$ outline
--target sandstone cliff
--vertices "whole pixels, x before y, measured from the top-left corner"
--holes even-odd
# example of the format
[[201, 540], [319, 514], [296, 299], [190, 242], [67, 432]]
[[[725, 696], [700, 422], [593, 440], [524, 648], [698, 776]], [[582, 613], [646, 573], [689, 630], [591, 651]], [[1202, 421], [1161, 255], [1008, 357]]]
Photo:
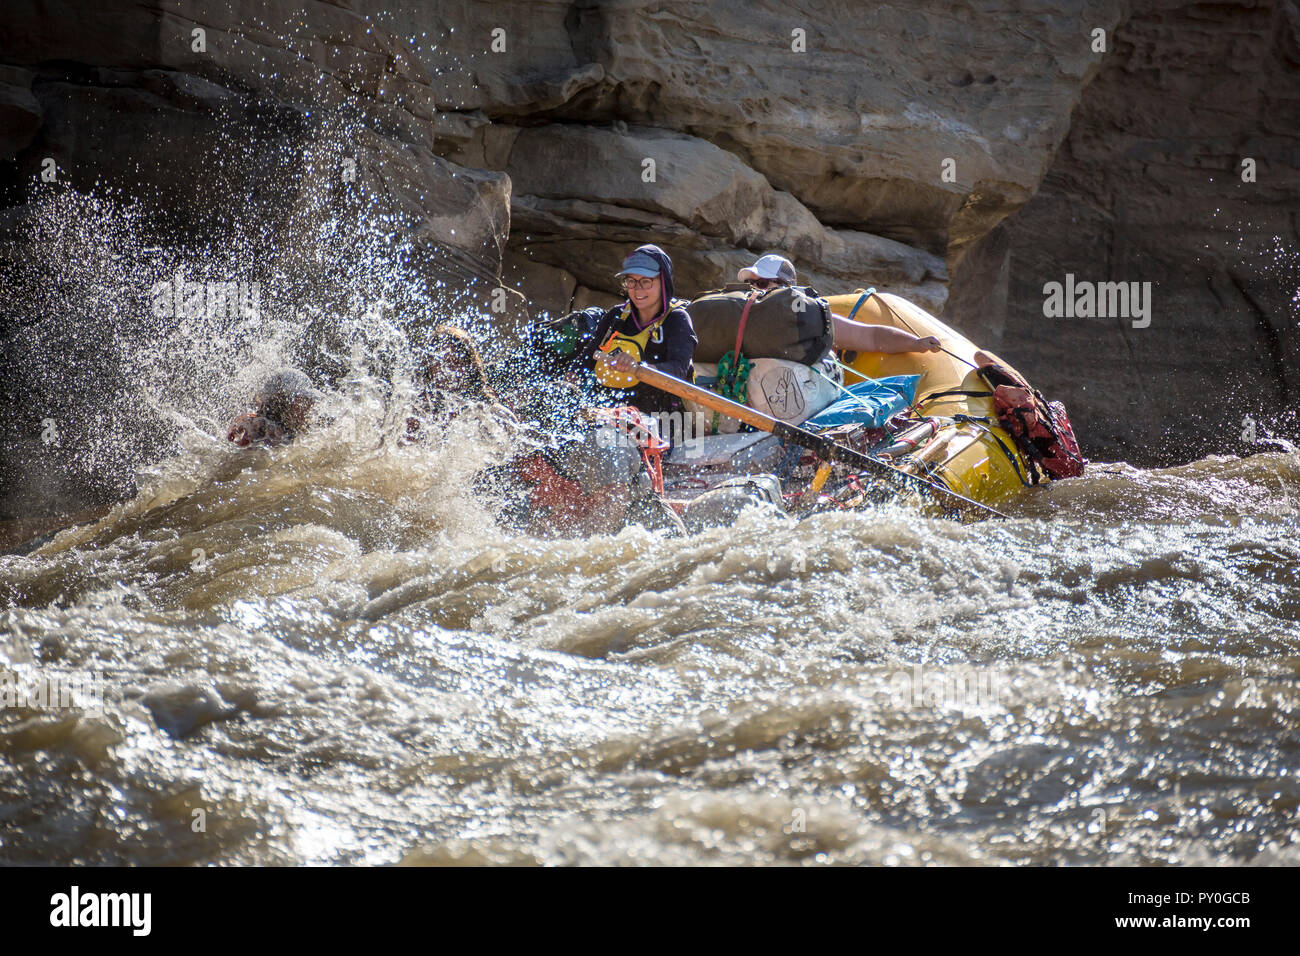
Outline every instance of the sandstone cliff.
[[[1295, 440], [1300, 432], [1294, 413], [1300, 390], [1300, 36], [1300, 8], [1293, 2], [1207, 4], [1152, 0], [1135, 7], [1096, 80], [1085, 90], [1071, 129], [1038, 193], [988, 241], [992, 252], [979, 267], [988, 275], [1005, 275], [1005, 306], [969, 312], [974, 333], [1012, 353], [1044, 390], [1064, 397], [1094, 456], [1145, 463], [1177, 463], [1213, 453], [1250, 453], [1267, 429]], [[1043, 283], [1063, 280], [1068, 272], [1080, 279], [1151, 282], [1150, 326], [1138, 328], [1127, 318], [1048, 319], [1042, 314]]]

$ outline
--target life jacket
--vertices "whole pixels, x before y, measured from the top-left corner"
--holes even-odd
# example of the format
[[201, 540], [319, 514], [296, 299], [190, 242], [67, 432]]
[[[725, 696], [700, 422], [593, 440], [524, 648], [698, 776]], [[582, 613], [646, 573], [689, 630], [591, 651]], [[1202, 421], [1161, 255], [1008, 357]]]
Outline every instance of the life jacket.
[[[598, 351], [609, 354], [619, 351], [627, 352], [636, 362], [640, 362], [649, 342], [661, 343], [663, 339], [663, 321], [676, 303], [671, 303], [669, 308], [656, 321], [633, 335], [618, 331], [631, 315], [631, 304], [625, 304], [618, 318], [612, 325], [610, 334], [598, 347]], [[638, 381], [633, 375], [614, 371], [603, 359], [597, 358], [593, 368], [594, 376], [600, 384], [613, 389], [627, 389], [636, 386]]]
[[1084, 472], [1087, 461], [1082, 455], [1064, 406], [1061, 402], [1049, 402], [1020, 376], [1003, 366], [991, 364], [978, 369], [992, 389], [996, 413], [1000, 424], [1011, 436], [1029, 463], [1033, 483], [1038, 483], [1043, 475], [1052, 480], [1081, 476]]

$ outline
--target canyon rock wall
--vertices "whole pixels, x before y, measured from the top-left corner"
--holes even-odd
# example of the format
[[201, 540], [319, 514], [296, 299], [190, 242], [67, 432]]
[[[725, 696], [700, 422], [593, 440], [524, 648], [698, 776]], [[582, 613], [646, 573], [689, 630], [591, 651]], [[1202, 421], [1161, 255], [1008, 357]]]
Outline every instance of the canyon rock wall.
[[[384, 200], [441, 246], [458, 251], [464, 277], [497, 275], [505, 258], [540, 279], [535, 263], [569, 273], [588, 289], [610, 292], [611, 248], [642, 232], [681, 253], [690, 285], [712, 286], [756, 253], [780, 249], [826, 288], [873, 282], [941, 310], [948, 291], [946, 262], [1032, 196], [1068, 129], [1072, 111], [1103, 58], [1090, 49], [1089, 30], [1114, 28], [1125, 12], [1119, 2], [1061, 5], [1014, 1], [989, 4], [922, 2], [910, 9], [852, 4], [576, 3], [347, 4], [105, 3], [88, 10], [73, 2], [7, 4], [0, 109], [10, 205], [47, 156], [58, 162], [62, 180], [83, 189], [97, 182], [153, 199], [183, 228], [200, 229], [256, 194], [267, 201], [268, 215], [287, 214], [302, 176], [291, 155], [327, 114], [355, 118], [383, 142], [353, 145], [363, 168], [417, 168], [420, 190], [405, 175], [382, 172]], [[514, 183], [513, 196], [490, 175], [499, 171]], [[524, 219], [511, 230], [506, 208]], [[553, 276], [547, 291], [568, 286]]]
[[[1212, 453], [1250, 453], [1268, 430], [1296, 441], [1300, 427], [1294, 415], [1300, 391], [1300, 7], [1292, 0], [1212, 4], [1151, 0], [1134, 8], [1097, 78], [1086, 88], [1071, 129], [1038, 193], [989, 237], [980, 273], [1003, 282], [1002, 307], [996, 287], [990, 289], [984, 312], [971, 302], [971, 333], [1013, 357], [1044, 391], [1064, 397], [1092, 456], [1150, 464], [1184, 462]], [[1045, 283], [1065, 283], [1068, 273], [1078, 280], [1151, 283], [1149, 317], [1047, 318], [1043, 313]]]

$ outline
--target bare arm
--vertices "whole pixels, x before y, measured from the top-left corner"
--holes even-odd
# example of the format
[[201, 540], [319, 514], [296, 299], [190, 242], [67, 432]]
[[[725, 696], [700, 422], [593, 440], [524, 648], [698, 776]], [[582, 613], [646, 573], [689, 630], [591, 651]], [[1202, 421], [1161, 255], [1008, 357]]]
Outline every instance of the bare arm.
[[834, 348], [841, 350], [873, 352], [891, 354], [918, 351], [939, 351], [940, 341], [934, 336], [919, 337], [905, 331], [888, 326], [864, 324], [850, 321], [836, 314], [834, 318]]

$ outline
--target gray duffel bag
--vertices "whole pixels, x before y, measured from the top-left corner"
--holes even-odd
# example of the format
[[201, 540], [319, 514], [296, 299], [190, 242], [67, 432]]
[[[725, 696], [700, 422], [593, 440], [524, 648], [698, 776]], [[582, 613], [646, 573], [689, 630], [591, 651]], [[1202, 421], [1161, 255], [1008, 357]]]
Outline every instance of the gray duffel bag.
[[[833, 343], [833, 321], [827, 302], [815, 296], [815, 290], [797, 287], [779, 287], [768, 290], [754, 301], [746, 322], [741, 351], [748, 359], [772, 358], [812, 365], [828, 352]], [[739, 288], [704, 294], [686, 306], [699, 339], [694, 360], [703, 363], [715, 363], [735, 348], [737, 335], [748, 292]]]

